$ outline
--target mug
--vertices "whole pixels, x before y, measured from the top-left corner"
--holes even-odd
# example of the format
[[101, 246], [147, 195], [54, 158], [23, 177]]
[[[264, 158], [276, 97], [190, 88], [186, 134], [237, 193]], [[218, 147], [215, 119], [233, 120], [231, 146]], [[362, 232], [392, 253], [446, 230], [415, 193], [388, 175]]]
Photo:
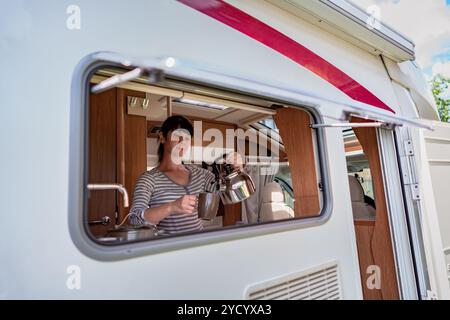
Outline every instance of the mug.
[[220, 199], [219, 195], [215, 193], [207, 192], [203, 192], [199, 194], [198, 199], [198, 216], [200, 219], [207, 220], [211, 220], [217, 216], [217, 215]]

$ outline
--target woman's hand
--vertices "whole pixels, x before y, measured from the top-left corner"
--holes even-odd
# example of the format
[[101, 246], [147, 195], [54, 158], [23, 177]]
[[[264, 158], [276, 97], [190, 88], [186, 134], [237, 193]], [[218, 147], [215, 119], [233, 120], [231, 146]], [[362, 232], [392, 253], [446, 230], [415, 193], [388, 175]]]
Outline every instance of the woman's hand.
[[172, 202], [172, 212], [178, 214], [193, 214], [198, 211], [197, 210], [197, 204], [198, 200], [196, 195], [185, 195]]

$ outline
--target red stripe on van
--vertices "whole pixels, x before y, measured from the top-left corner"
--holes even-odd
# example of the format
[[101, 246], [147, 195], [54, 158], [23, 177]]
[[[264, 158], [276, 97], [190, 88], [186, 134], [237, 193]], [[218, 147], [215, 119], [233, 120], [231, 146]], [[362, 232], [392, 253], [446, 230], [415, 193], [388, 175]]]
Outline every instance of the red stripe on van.
[[269, 47], [307, 69], [311, 71], [337, 88], [353, 99], [391, 112], [395, 113], [392, 109], [362, 85], [338, 68], [307, 48], [285, 35], [270, 26], [222, 0], [177, 0], [180, 2], [211, 17]]

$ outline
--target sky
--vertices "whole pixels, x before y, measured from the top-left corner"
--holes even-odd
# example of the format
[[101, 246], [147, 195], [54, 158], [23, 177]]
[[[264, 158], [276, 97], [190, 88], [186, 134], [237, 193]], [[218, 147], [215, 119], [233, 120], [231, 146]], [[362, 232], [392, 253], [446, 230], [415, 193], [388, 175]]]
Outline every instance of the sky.
[[416, 60], [424, 72], [427, 78], [431, 79], [432, 76], [440, 73], [450, 78], [450, 0], [349, 0], [360, 7], [367, 10], [370, 6], [378, 5], [381, 21], [410, 38], [416, 45]]

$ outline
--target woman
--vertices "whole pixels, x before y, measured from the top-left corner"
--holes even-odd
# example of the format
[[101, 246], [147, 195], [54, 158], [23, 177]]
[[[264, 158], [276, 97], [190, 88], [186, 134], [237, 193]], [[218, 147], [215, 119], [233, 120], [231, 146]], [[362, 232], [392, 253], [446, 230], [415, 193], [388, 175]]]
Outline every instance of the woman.
[[[211, 192], [215, 190], [215, 183], [216, 177], [208, 170], [192, 165], [186, 165], [182, 164], [182, 158], [190, 148], [190, 141], [193, 134], [193, 128], [189, 120], [181, 116], [171, 116], [163, 122], [159, 136], [158, 156], [159, 165], [141, 175], [136, 184], [132, 206], [130, 210], [130, 221], [132, 225], [151, 224], [156, 225], [167, 233], [172, 234], [203, 230], [203, 225], [197, 214], [197, 195], [202, 192]], [[227, 160], [234, 161], [236, 154]]]

